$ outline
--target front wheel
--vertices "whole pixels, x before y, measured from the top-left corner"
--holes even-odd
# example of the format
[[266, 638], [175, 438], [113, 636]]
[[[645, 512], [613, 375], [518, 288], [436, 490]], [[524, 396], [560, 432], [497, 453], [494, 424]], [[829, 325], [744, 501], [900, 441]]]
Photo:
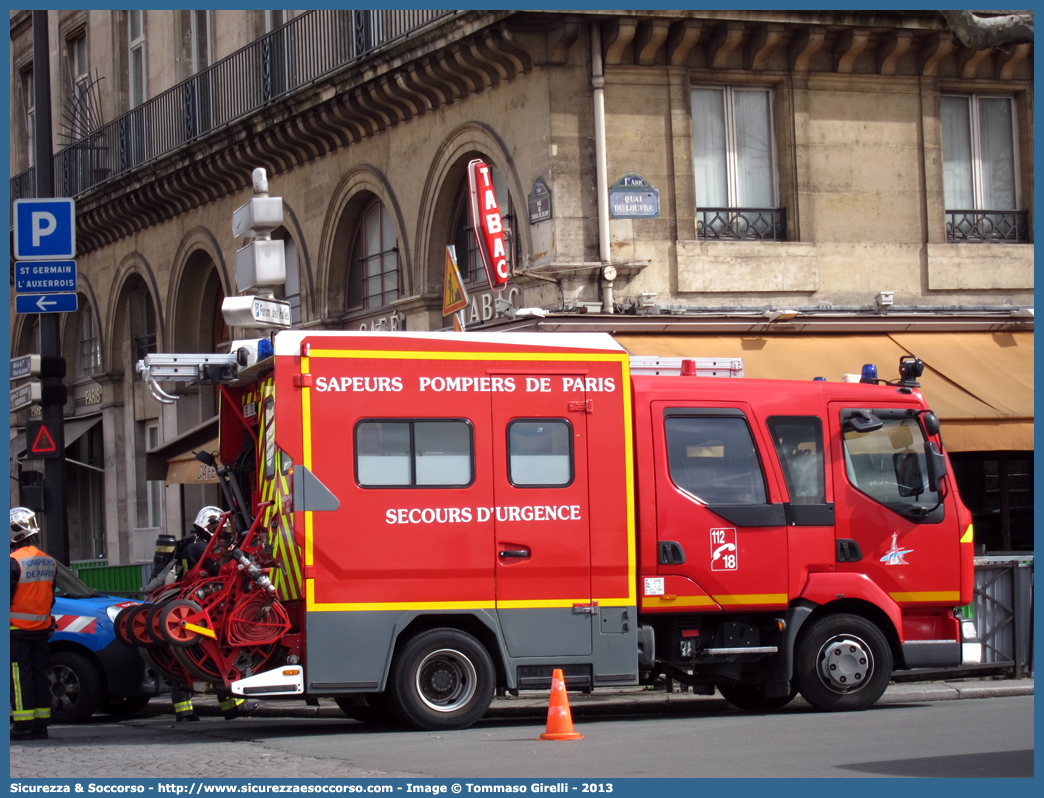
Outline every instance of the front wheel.
[[392, 670], [391, 701], [394, 709], [405, 721], [419, 728], [430, 730], [464, 729], [475, 723], [487, 711], [493, 696], [495, 674], [492, 660], [483, 645], [473, 636], [455, 629], [441, 628], [421, 633], [406, 643]]
[[796, 687], [792, 687], [787, 695], [768, 697], [765, 693], [765, 685], [725, 684], [718, 684], [717, 688], [724, 698], [731, 704], [740, 710], [756, 712], [774, 711], [783, 708], [793, 699], [797, 692]]
[[822, 711], [851, 711], [868, 709], [882, 696], [889, 683], [893, 665], [891, 649], [886, 638], [876, 625], [862, 617], [849, 614], [836, 614], [822, 618], [803, 631], [799, 640], [795, 660], [795, 676], [802, 695], [813, 707]]
[[79, 723], [88, 720], [100, 704], [102, 690], [101, 679], [93, 664], [82, 655], [72, 652], [59, 652], [51, 655], [48, 671], [51, 693], [52, 723]]

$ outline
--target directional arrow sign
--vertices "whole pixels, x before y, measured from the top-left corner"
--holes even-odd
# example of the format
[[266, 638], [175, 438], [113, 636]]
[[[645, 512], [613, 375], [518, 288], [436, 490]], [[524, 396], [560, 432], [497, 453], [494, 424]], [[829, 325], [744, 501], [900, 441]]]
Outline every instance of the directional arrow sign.
[[77, 310], [77, 294], [63, 294], [21, 295], [16, 296], [16, 312], [21, 314], [28, 313], [48, 313], [73, 312]]
[[33, 382], [22, 385], [10, 391], [10, 401], [11, 403], [10, 412], [14, 412], [30, 405], [41, 401], [41, 385], [37, 382]]

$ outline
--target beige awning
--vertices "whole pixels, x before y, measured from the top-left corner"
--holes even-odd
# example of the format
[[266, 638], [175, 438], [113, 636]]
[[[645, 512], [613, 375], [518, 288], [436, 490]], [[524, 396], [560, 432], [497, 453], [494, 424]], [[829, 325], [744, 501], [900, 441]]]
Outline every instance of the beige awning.
[[863, 363], [875, 363], [882, 379], [897, 379], [899, 357], [914, 354], [927, 364], [920, 381], [923, 394], [943, 423], [943, 440], [950, 451], [1033, 450], [1033, 333], [1012, 333], [940, 333], [747, 335], [743, 336], [685, 334], [671, 335], [615, 335], [615, 339], [631, 354], [653, 356], [743, 358], [745, 378], [808, 380], [820, 375], [834, 382], [846, 373], [859, 373]]
[[[216, 468], [210, 467], [196, 459], [191, 451], [170, 458], [165, 483], [166, 485], [179, 484], [205, 484], [218, 482]], [[194, 448], [195, 451], [217, 452], [219, 439], [215, 438]]]

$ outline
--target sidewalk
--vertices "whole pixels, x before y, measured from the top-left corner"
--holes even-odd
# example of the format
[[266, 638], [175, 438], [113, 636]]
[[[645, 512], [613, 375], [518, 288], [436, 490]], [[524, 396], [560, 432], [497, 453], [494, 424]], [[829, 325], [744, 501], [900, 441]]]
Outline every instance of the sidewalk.
[[[570, 709], [574, 716], [681, 713], [695, 713], [703, 711], [718, 711], [727, 704], [720, 694], [704, 696], [678, 692], [666, 693], [662, 687], [655, 690], [642, 687], [601, 688], [589, 694], [569, 692]], [[933, 681], [890, 684], [879, 704], [890, 704], [1029, 695], [1034, 693], [1034, 679], [971, 680]], [[485, 716], [491, 718], [545, 718], [548, 709], [549, 691], [526, 690], [515, 696], [495, 697]], [[254, 717], [309, 717], [344, 718], [343, 714], [331, 699], [322, 699], [318, 706], [309, 706], [298, 700], [279, 701], [275, 700], [263, 701]], [[197, 710], [202, 716], [219, 715], [216, 696], [202, 696], [197, 694], [194, 699]], [[151, 703], [147, 714], [172, 713], [168, 697], [157, 697]], [[787, 707], [810, 708], [799, 694]]]

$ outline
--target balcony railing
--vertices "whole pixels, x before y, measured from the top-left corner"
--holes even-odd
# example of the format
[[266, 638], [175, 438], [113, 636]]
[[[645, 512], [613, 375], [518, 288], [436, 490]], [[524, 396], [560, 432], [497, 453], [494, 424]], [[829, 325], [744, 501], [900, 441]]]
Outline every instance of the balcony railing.
[[11, 179], [10, 184], [10, 197], [12, 202], [17, 199], [26, 198], [36, 198], [36, 169], [33, 167]]
[[946, 210], [947, 241], [958, 243], [1030, 243], [1028, 217], [1028, 211], [996, 211]]
[[787, 241], [786, 209], [728, 208], [704, 208], [697, 209], [697, 238], [704, 240], [749, 241]]
[[[199, 73], [96, 130], [54, 155], [54, 196], [75, 197], [109, 179], [128, 172], [166, 154], [226, 124], [251, 113], [306, 84], [332, 72], [452, 12], [435, 10], [312, 10], [301, 15]], [[11, 199], [36, 196], [34, 168], [11, 178]]]

